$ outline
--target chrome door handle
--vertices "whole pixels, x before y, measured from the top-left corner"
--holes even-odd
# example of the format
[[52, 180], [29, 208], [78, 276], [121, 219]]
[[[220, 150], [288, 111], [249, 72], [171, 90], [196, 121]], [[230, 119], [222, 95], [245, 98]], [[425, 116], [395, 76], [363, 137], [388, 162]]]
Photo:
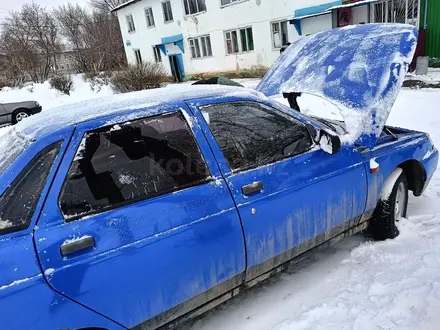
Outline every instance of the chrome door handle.
[[93, 237], [91, 236], [83, 236], [83, 237], [69, 241], [66, 242], [61, 245], [60, 250], [62, 255], [65, 256], [83, 250], [93, 247], [95, 245], [95, 241]]
[[263, 185], [261, 181], [257, 181], [250, 184], [246, 185], [242, 187], [242, 192], [244, 195], [248, 195], [263, 190]]

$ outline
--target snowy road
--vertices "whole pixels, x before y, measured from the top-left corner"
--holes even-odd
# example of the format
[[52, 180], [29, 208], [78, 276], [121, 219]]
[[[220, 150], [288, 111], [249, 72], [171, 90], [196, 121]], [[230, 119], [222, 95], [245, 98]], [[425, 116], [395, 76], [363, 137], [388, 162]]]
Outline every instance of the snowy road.
[[[437, 172], [423, 197], [410, 199], [408, 219], [399, 224], [401, 234], [395, 241], [369, 242], [367, 238], [360, 236], [350, 238], [333, 247], [320, 252], [311, 259], [301, 263], [288, 274], [281, 275], [208, 313], [185, 328], [185, 330], [222, 330], [241, 329], [245, 330], [350, 329], [440, 329], [440, 173]], [[440, 90], [402, 90], [388, 120], [388, 124], [429, 132], [436, 145], [440, 148]], [[32, 98], [42, 103], [45, 109], [92, 97], [85, 87], [78, 85], [73, 98], [59, 96], [40, 85], [33, 92], [23, 95], [23, 91], [0, 92], [0, 99], [7, 100], [14, 98]], [[337, 117], [337, 111], [319, 99], [302, 96], [299, 102], [304, 112]], [[244, 83], [251, 88], [259, 81], [249, 79]], [[101, 92], [101, 96], [112, 93], [106, 89]]]
[[[292, 269], [293, 274], [284, 274], [259, 287], [253, 289], [209, 313], [186, 328], [193, 330], [228, 330], [232, 329], [253, 330], [290, 330], [311, 329], [315, 330], [370, 329], [440, 329], [440, 174], [438, 170], [423, 197], [411, 197], [408, 212], [408, 220], [402, 221], [399, 226], [401, 234], [397, 239], [383, 242], [371, 242], [363, 236], [352, 237], [319, 253], [313, 258]], [[388, 124], [429, 132], [436, 145], [440, 147], [440, 92], [432, 90], [402, 90], [389, 119]], [[322, 101], [306, 97], [300, 105], [308, 112], [331, 114], [334, 110]]]

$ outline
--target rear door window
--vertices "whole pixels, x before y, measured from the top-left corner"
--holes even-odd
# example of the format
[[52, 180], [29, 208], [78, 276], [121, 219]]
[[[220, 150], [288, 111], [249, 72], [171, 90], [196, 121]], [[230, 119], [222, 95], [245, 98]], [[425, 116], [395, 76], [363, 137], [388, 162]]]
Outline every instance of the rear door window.
[[182, 189], [206, 182], [210, 179], [209, 171], [190, 128], [181, 112], [176, 112], [171, 114], [163, 115], [121, 124], [109, 126], [86, 133], [82, 140], [73, 162], [70, 167], [59, 198], [60, 209], [66, 220], [72, 220], [85, 215], [100, 212]]
[[301, 154], [311, 149], [313, 143], [310, 133], [304, 124], [266, 105], [253, 102], [235, 102], [231, 103], [220, 103], [202, 108], [202, 113], [208, 124], [213, 135], [216, 140], [232, 171], [237, 172], [273, 163], [283, 159]]
[[62, 145], [61, 141], [44, 148], [37, 156], [36, 155], [6, 190], [0, 198], [0, 234], [4, 234], [13, 232], [24, 229], [28, 227], [34, 214], [37, 205], [51, 169]]

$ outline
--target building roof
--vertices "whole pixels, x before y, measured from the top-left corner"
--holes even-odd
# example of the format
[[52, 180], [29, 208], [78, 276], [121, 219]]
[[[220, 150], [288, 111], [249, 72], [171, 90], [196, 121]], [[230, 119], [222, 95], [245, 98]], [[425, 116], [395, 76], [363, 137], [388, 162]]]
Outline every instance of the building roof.
[[349, 3], [343, 4], [341, 0], [339, 0], [334, 2], [315, 6], [304, 8], [299, 9], [295, 11], [295, 16], [292, 21], [300, 20], [306, 18], [313, 17], [321, 15], [330, 14], [334, 10], [342, 8], [347, 8], [360, 6], [365, 5], [379, 1], [377, 0], [366, 0], [354, 1]]
[[110, 12], [114, 12], [130, 5], [137, 2], [141, 1], [143, 0], [129, 0], [124, 3], [117, 6], [110, 10]]

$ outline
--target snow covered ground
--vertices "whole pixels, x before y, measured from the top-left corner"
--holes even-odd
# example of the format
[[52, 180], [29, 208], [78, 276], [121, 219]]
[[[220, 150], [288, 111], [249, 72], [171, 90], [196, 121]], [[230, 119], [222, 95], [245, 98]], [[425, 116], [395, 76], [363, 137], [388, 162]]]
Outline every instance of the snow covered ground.
[[[201, 318], [186, 326], [186, 330], [222, 330], [239, 329], [248, 330], [347, 329], [440, 329], [440, 173], [438, 170], [424, 195], [418, 198], [411, 196], [407, 219], [399, 224], [401, 235], [396, 239], [383, 242], [372, 242], [363, 235], [349, 238], [333, 247], [321, 251], [284, 274], [278, 276], [206, 314]], [[436, 145], [440, 147], [440, 90], [417, 90], [405, 89], [400, 93], [387, 124], [429, 132]], [[76, 89], [70, 97], [61, 95], [44, 84], [34, 86], [34, 92], [11, 90], [0, 92], [0, 101], [34, 99], [41, 103], [46, 110], [56, 106], [71, 103], [89, 98], [111, 94], [111, 90], [106, 87], [98, 94], [91, 92], [87, 84], [83, 83], [80, 77], [75, 77]], [[304, 112], [332, 118], [339, 117], [336, 109], [322, 100], [309, 96], [303, 96], [298, 100]], [[248, 87], [256, 87], [258, 80], [238, 80]], [[280, 101], [287, 104], [283, 97], [278, 97]]]
[[427, 75], [416, 75], [412, 73], [407, 75], [406, 80], [418, 80], [427, 83], [435, 84], [440, 82], [440, 68], [429, 68], [428, 73]]

